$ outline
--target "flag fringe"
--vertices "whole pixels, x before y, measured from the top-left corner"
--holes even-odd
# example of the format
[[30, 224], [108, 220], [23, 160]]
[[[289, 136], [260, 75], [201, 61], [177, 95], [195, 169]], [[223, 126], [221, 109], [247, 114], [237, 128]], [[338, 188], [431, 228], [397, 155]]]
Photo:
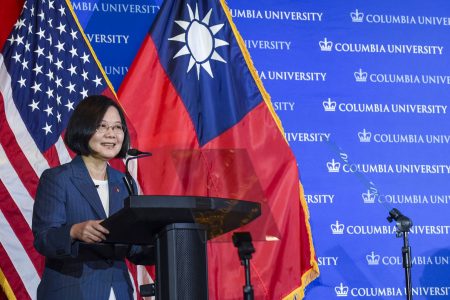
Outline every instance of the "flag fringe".
[[90, 53], [94, 59], [107, 84], [108, 87], [115, 97], [117, 100], [117, 95], [115, 90], [106, 73], [103, 68], [103, 67], [98, 58], [90, 43], [90, 42], [86, 36], [82, 27], [74, 10], [70, 0], [65, 0], [66, 3], [73, 17], [75, 22], [77, 25], [78, 29], [91, 53]]
[[16, 300], [17, 298], [15, 296], [13, 291], [12, 290], [10, 285], [1, 269], [0, 270], [0, 286], [5, 294], [7, 299], [10, 300]]
[[[283, 133], [284, 131], [281, 122], [278, 116], [275, 112], [273, 106], [271, 102], [270, 96], [265, 89], [261, 80], [257, 73], [256, 69], [254, 66], [253, 62], [242, 38], [233, 21], [231, 16], [230, 11], [226, 3], [226, 0], [220, 0], [223, 10], [227, 17], [229, 23], [235, 36], [239, 46], [242, 53], [252, 76], [269, 110], [279, 129]], [[283, 134], [283, 136], [287, 144], [287, 141]]]
[[[312, 238], [312, 234], [311, 227], [309, 222], [310, 218], [309, 210], [304, 195], [304, 191], [303, 186], [299, 180], [300, 196], [300, 202], [302, 207], [305, 214], [305, 222], [308, 234], [310, 249], [311, 256], [310, 257], [310, 263], [311, 269], [306, 272], [302, 278], [302, 283], [305, 287], [320, 275], [320, 273], [316, 256], [314, 245]], [[309, 274], [309, 276], [305, 275]], [[308, 273], [311, 272], [311, 274]]]
[[301, 283], [299, 287], [294, 290], [288, 295], [283, 298], [283, 300], [299, 300], [304, 298], [304, 290], [308, 284], [309, 284], [314, 280], [320, 275], [318, 264], [316, 259], [315, 250], [313, 246], [312, 235], [310, 226], [309, 221], [310, 217], [308, 208], [306, 204], [306, 201], [304, 197], [304, 192], [302, 184], [299, 181], [300, 191], [300, 200], [303, 210], [305, 214], [306, 224], [308, 235], [310, 247], [310, 251], [311, 255], [310, 260], [310, 266], [312, 267], [301, 276]]

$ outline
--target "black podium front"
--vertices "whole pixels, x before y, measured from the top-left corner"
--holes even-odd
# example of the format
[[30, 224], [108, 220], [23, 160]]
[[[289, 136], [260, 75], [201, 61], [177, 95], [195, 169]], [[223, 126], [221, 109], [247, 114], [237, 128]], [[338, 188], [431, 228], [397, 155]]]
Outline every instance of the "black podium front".
[[199, 300], [208, 299], [207, 264], [207, 257], [206, 244], [208, 239], [220, 236], [247, 224], [261, 215], [261, 208], [260, 203], [247, 201], [208, 197], [186, 196], [129, 196], [125, 201], [125, 207], [100, 223], [110, 232], [105, 243], [144, 245], [151, 245], [155, 247], [156, 283], [156, 300]]

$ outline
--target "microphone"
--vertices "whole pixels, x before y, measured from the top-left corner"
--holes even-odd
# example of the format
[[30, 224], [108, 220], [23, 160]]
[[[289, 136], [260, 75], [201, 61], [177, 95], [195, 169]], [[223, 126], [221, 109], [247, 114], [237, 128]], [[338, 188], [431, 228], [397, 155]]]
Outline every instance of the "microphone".
[[409, 218], [403, 215], [398, 209], [394, 208], [389, 212], [389, 217], [388, 215], [387, 219], [389, 222], [396, 221], [397, 235], [398, 237], [401, 232], [409, 232], [410, 229], [413, 225], [412, 220]]
[[142, 155], [149, 156], [153, 155], [149, 152], [144, 152], [137, 149], [130, 148], [127, 152], [127, 155], [135, 157], [133, 156], [140, 156]]
[[130, 148], [129, 150], [128, 148], [127, 155], [130, 156], [126, 159], [125, 168], [125, 177], [123, 177], [123, 179], [127, 189], [130, 196], [135, 195], [136, 195], [136, 189], [134, 185], [134, 181], [130, 173], [128, 168], [128, 164], [130, 160], [151, 156], [152, 154], [153, 153], [141, 151], [137, 149]]

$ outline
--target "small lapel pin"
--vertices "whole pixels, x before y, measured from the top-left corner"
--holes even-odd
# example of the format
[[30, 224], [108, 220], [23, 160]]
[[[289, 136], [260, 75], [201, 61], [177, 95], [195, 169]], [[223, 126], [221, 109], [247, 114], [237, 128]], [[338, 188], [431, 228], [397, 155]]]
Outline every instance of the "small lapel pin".
[[119, 187], [115, 186], [115, 190], [117, 193], [121, 191], [120, 190]]

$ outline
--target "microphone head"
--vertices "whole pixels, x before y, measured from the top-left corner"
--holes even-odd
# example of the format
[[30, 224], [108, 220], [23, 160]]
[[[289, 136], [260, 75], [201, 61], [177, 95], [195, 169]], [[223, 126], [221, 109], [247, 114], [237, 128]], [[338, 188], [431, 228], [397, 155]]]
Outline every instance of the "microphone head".
[[137, 149], [132, 148], [128, 149], [127, 154], [127, 155], [132, 156], [147, 155], [151, 155], [151, 153], [149, 152], [144, 152]]
[[139, 153], [140, 151], [136, 149], [130, 148], [129, 150], [128, 148], [127, 155], [131, 156], [135, 156], [139, 155]]

